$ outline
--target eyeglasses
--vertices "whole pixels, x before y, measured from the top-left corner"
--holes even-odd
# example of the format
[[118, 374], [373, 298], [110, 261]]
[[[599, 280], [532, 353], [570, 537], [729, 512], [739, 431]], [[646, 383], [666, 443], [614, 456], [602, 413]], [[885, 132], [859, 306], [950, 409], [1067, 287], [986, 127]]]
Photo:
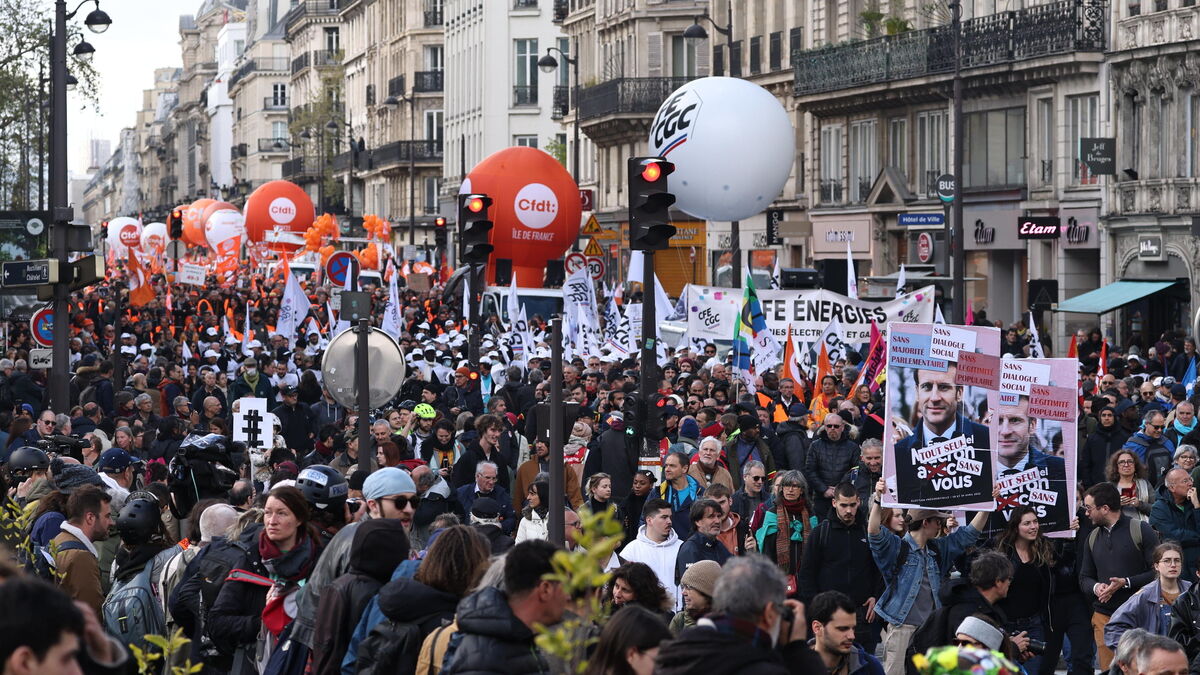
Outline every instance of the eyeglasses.
[[750, 476], [749, 479], [756, 482], [761, 482], [766, 478], [763, 476]]
[[421, 499], [419, 495], [407, 496], [399, 495], [397, 496], [382, 497], [377, 500], [380, 501], [392, 501], [395, 508], [399, 510], [403, 510], [410, 504], [415, 510], [419, 505]]
[[1182, 564], [1182, 559], [1173, 558], [1169, 559], [1165, 558], [1159, 561], [1160, 564], [1162, 564], [1174, 566], [1178, 566]]
[[843, 427], [843, 425], [839, 424], [824, 424], [825, 428], [832, 429], [839, 429]]
[[1119, 465], [1132, 465], [1135, 463], [1134, 460], [1130, 459], [1122, 459], [1117, 461], [1118, 466]]
[[565, 525], [570, 528], [577, 529], [582, 529], [581, 521], [573, 521], [571, 522], [567, 522]]
[[1146, 427], [1154, 429], [1161, 430], [1165, 428], [1165, 424], [1157, 424], [1147, 423]]
[[54, 420], [39, 420], [40, 424], [52, 425], [54, 424]]

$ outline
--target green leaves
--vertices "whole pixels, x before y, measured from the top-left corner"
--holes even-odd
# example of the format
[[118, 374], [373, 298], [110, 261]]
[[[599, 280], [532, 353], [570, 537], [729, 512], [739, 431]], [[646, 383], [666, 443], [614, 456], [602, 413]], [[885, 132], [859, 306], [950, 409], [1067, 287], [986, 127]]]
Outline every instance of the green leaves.
[[184, 636], [182, 629], [177, 629], [169, 636], [146, 634], [143, 639], [157, 649], [142, 649], [133, 643], [128, 645], [137, 664], [139, 675], [156, 675], [161, 672], [171, 675], [190, 675], [200, 672], [203, 668], [203, 663], [193, 664], [189, 658], [180, 662], [181, 656], [187, 652], [186, 647], [192, 641]]

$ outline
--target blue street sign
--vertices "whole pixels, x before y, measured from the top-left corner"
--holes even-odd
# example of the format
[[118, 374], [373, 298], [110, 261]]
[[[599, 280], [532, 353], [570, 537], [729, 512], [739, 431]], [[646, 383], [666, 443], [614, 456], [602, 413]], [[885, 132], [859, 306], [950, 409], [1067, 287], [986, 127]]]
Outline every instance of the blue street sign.
[[53, 346], [53, 335], [54, 313], [52, 308], [45, 307], [35, 312], [31, 319], [31, 332], [34, 339], [41, 345], [48, 348]]
[[904, 213], [898, 215], [898, 225], [903, 226], [943, 226], [945, 223], [944, 214], [940, 213]]

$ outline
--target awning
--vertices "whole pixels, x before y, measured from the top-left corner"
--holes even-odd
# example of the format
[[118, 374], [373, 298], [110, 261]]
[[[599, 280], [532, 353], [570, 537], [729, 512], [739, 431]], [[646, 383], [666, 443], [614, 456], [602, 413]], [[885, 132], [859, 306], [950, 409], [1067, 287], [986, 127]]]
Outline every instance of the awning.
[[1103, 314], [1174, 285], [1175, 281], [1119, 281], [1074, 297], [1058, 304], [1054, 311], [1091, 314]]

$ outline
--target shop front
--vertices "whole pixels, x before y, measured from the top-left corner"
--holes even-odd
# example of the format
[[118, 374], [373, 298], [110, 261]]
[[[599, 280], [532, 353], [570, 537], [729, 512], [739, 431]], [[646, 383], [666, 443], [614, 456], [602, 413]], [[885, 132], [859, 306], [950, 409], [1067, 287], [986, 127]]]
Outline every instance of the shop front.
[[856, 276], [860, 278], [868, 276], [872, 273], [872, 248], [875, 217], [871, 214], [812, 215], [812, 256], [820, 274], [822, 288], [845, 294], [847, 290], [847, 243], [855, 265]]
[[977, 322], [985, 318], [990, 322], [1001, 321], [1006, 326], [1021, 318], [1027, 305], [1026, 281], [1028, 277], [1028, 266], [1025, 241], [1018, 237], [1021, 210], [1014, 204], [967, 206], [963, 209], [966, 291]]

